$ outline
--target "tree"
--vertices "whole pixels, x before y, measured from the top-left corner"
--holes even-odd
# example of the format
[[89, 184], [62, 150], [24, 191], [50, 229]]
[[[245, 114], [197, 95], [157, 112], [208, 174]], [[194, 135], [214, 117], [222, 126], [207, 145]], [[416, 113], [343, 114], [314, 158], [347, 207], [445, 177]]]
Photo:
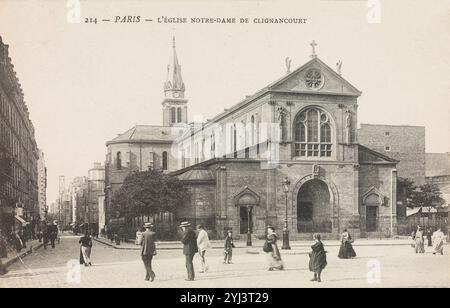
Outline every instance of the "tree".
[[406, 202], [408, 207], [414, 207], [414, 205], [413, 201], [415, 196], [415, 192], [417, 188], [417, 187], [412, 179], [399, 177], [398, 179], [397, 186], [400, 198], [401, 199]]
[[177, 209], [181, 207], [186, 195], [186, 191], [181, 182], [175, 177], [170, 176], [157, 171], [152, 170], [150, 171], [131, 173], [125, 180], [123, 185], [114, 195], [112, 200], [113, 206], [115, 211], [119, 211], [121, 215], [129, 218], [144, 215], [148, 216], [163, 212], [168, 212], [175, 213]]
[[440, 206], [446, 202], [441, 196], [442, 194], [439, 187], [435, 184], [426, 183], [420, 186], [418, 190], [414, 191], [413, 196], [414, 203], [416, 207], [426, 207], [429, 211], [436, 206]]

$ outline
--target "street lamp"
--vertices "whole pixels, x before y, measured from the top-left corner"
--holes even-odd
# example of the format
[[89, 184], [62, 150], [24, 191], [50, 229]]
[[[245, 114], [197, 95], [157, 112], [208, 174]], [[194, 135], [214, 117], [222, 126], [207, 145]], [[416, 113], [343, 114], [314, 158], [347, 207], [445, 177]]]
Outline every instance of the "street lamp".
[[289, 244], [289, 239], [288, 220], [288, 212], [287, 214], [288, 208], [288, 196], [290, 183], [289, 178], [285, 177], [282, 182], [282, 187], [285, 194], [285, 223], [283, 231], [283, 240], [282, 249], [286, 249], [287, 250], [291, 249], [290, 245]]
[[250, 205], [247, 205], [247, 212], [248, 224], [247, 241], [247, 246], [252, 246], [251, 231], [251, 220], [250, 216], [251, 210], [252, 209]]

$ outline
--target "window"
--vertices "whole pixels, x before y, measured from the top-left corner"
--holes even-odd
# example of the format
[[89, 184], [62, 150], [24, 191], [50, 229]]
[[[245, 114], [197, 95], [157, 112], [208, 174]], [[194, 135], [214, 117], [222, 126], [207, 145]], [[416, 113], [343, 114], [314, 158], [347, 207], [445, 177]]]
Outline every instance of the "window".
[[176, 111], [175, 107], [171, 107], [171, 123], [176, 123]]
[[181, 123], [182, 121], [182, 111], [181, 107], [178, 107], [177, 110], [177, 123]]
[[116, 169], [121, 170], [122, 166], [122, 158], [120, 150], [118, 153], [117, 151], [116, 158]]
[[214, 133], [212, 133], [211, 138], [211, 158], [215, 158], [215, 137]]
[[165, 150], [162, 154], [162, 168], [163, 170], [167, 170], [168, 168], [168, 156], [166, 151]]
[[385, 132], [385, 136], [390, 136], [390, 132]]
[[389, 146], [385, 146], [385, 151], [391, 151], [391, 147]]
[[324, 112], [315, 108], [310, 108], [300, 113], [297, 117], [294, 124], [295, 146], [294, 148], [295, 156], [306, 157], [331, 157], [332, 151], [332, 134], [330, 121], [328, 115]]
[[254, 145], [255, 143], [255, 118], [252, 114], [251, 119], [251, 125], [250, 130], [251, 128], [250, 135], [250, 145]]

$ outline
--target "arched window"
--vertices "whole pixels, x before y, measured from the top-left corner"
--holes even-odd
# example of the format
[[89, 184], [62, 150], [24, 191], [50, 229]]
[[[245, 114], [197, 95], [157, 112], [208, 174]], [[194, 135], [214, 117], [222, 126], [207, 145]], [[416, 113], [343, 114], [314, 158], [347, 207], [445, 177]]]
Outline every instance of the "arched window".
[[176, 109], [175, 107], [171, 107], [171, 123], [176, 123]]
[[163, 170], [167, 170], [168, 168], [168, 156], [166, 151], [165, 150], [162, 154], [162, 168]]
[[178, 107], [177, 110], [177, 123], [181, 123], [182, 121], [182, 111], [181, 107]]
[[254, 145], [255, 143], [255, 118], [253, 114], [251, 117], [250, 138], [250, 145]]
[[211, 135], [211, 158], [215, 158], [215, 136], [213, 132]]
[[118, 153], [117, 151], [116, 158], [116, 169], [120, 170], [122, 167], [122, 158], [120, 150]]
[[237, 135], [236, 124], [234, 124], [233, 127], [233, 152], [236, 152], [237, 150]]
[[332, 134], [330, 120], [326, 113], [316, 108], [310, 108], [303, 111], [297, 116], [294, 124], [295, 146], [295, 156], [306, 157], [331, 157], [332, 151]]

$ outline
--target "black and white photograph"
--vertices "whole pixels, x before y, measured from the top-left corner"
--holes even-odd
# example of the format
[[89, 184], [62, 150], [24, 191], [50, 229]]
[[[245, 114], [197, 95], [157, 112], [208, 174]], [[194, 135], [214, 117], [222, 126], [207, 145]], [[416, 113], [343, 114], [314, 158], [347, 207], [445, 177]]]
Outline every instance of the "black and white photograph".
[[[302, 0], [166, 1], [116, 0], [0, 0], [0, 288], [108, 288], [187, 289], [174, 299], [180, 303], [266, 303], [271, 301], [270, 288], [450, 288], [449, 238], [450, 168], [450, 2], [446, 0]], [[222, 290], [217, 294], [201, 292], [210, 289]]]

